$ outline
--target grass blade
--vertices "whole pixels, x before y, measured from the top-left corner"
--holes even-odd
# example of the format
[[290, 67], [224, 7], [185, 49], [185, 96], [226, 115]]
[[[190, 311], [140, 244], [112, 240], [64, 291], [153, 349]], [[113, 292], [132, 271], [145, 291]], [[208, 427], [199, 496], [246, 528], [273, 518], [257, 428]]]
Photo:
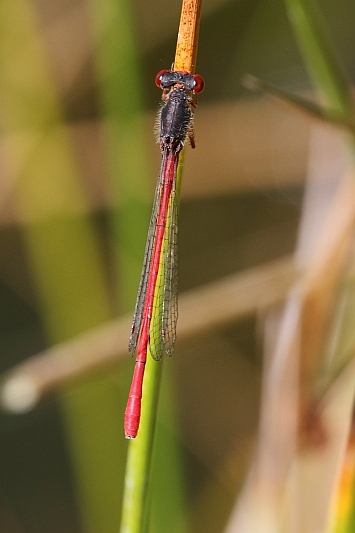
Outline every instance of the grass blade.
[[311, 0], [284, 0], [293, 29], [310, 76], [314, 83], [324, 105], [331, 110], [333, 110], [345, 120], [351, 116], [353, 107], [349, 87], [344, 77], [336, 57], [329, 43], [320, 14]]

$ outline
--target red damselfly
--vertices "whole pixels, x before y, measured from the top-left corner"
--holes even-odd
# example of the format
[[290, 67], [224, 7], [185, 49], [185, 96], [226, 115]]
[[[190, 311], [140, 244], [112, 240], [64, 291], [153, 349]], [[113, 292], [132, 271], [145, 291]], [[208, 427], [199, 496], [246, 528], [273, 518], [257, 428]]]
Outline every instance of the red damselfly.
[[163, 104], [158, 115], [159, 141], [162, 155], [160, 171], [155, 193], [152, 213], [150, 221], [141, 277], [132, 324], [129, 346], [129, 350], [136, 358], [134, 372], [125, 414], [125, 438], [135, 438], [139, 428], [143, 378], [148, 348], [153, 358], [159, 361], [165, 351], [170, 357], [173, 353], [176, 336], [177, 312], [177, 264], [178, 201], [176, 189], [176, 179], [180, 154], [187, 137], [193, 149], [195, 147], [193, 127], [193, 115], [197, 102], [196, 94], [203, 90], [204, 82], [201, 76], [183, 71], [163, 70], [158, 73], [155, 79], [156, 85], [163, 90], [162, 96]]

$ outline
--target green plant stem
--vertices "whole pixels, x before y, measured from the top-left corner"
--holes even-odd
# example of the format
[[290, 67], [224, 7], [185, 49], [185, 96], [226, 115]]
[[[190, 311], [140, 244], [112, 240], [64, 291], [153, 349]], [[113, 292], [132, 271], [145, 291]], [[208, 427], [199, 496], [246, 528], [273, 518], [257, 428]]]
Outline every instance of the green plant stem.
[[142, 413], [139, 435], [136, 439], [130, 441], [129, 445], [126, 469], [125, 483], [121, 527], [121, 533], [141, 533], [143, 530], [143, 524], [148, 519], [146, 509], [148, 484], [152, 453], [157, 409], [160, 386], [160, 381], [162, 370], [162, 361], [158, 362], [154, 361], [148, 352], [143, 388]]
[[336, 57], [327, 38], [320, 14], [311, 0], [285, 0], [285, 3], [291, 23], [307, 68], [312, 79], [323, 102], [330, 111], [332, 110], [347, 120], [352, 114], [353, 105], [349, 87], [344, 77]]
[[[146, 366], [143, 385], [142, 402], [142, 412], [139, 433], [136, 439], [130, 441], [129, 445], [126, 469], [121, 525], [121, 533], [141, 533], [144, 529], [144, 524], [148, 524], [147, 507], [150, 500], [147, 496], [149, 483], [149, 476], [152, 456], [160, 386], [160, 380], [162, 369], [162, 361], [158, 363], [153, 360], [148, 349]], [[177, 173], [176, 201], [179, 202], [185, 149], [180, 155]], [[158, 307], [154, 306], [152, 323], [161, 311]], [[161, 271], [159, 275], [163, 277], [164, 267], [162, 262], [160, 266]], [[159, 289], [163, 291], [163, 283]], [[164, 248], [161, 253], [164, 254]]]

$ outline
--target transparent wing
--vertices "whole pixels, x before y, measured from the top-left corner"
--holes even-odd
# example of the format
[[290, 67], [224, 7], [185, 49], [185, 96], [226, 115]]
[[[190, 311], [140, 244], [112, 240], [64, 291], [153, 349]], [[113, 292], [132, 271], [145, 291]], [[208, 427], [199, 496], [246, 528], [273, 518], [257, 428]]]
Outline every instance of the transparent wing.
[[172, 164], [171, 154], [164, 170], [166, 180], [171, 180], [171, 189], [163, 239], [161, 250], [159, 269], [157, 277], [155, 289], [152, 315], [149, 332], [149, 350], [153, 358], [158, 361], [161, 358], [164, 351], [172, 356], [174, 346], [177, 316], [177, 216], [176, 193], [176, 171], [179, 157], [176, 153]]
[[130, 352], [134, 355], [136, 351], [143, 316], [144, 306], [146, 297], [149, 275], [151, 262], [154, 249], [157, 223], [161, 199], [164, 174], [165, 161], [166, 157], [164, 152], [162, 159], [160, 172], [156, 187], [152, 211], [149, 226], [140, 281], [131, 328], [130, 338], [128, 348]]
[[167, 228], [167, 236], [168, 242], [164, 256], [164, 269], [165, 287], [163, 299], [162, 330], [162, 338], [165, 352], [170, 356], [173, 354], [176, 337], [176, 329], [178, 314], [178, 202], [176, 196], [176, 181], [175, 179], [171, 195]]

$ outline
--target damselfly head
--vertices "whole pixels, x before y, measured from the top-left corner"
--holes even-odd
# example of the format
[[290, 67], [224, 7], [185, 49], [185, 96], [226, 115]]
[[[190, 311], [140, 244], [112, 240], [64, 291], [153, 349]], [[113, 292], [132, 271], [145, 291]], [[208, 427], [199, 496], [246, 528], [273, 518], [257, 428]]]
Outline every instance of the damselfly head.
[[162, 70], [158, 72], [155, 78], [155, 82], [156, 86], [162, 89], [168, 89], [178, 83], [182, 84], [185, 89], [193, 93], [198, 93], [202, 91], [204, 87], [204, 80], [200, 75], [196, 74], [192, 75], [187, 72], [183, 71], [178, 71]]

